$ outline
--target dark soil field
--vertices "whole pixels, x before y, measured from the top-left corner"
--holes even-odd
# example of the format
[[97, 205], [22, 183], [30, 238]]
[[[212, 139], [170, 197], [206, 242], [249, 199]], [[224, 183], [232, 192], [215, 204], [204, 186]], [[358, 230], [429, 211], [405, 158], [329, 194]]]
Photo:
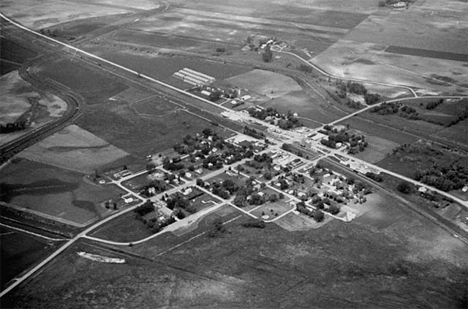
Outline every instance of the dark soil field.
[[[1, 45], [0, 54], [0, 58], [3, 60], [8, 60], [8, 61], [20, 64], [24, 63], [24, 62], [37, 56], [36, 52], [21, 45], [9, 39], [0, 36], [0, 47]], [[2, 75], [6, 73], [2, 73]]]
[[440, 59], [451, 60], [455, 61], [468, 62], [468, 54], [464, 54], [445, 52], [433, 50], [429, 50], [413, 48], [398, 46], [389, 46], [384, 52], [392, 53], [408, 55], [414, 56], [434, 58]]
[[0, 245], [1, 249], [0, 260], [1, 269], [0, 284], [3, 289], [8, 282], [16, 276], [30, 267], [34, 265], [46, 257], [58, 248], [58, 243], [50, 241], [1, 226], [0, 229]]
[[87, 104], [92, 105], [99, 104], [129, 87], [119, 82], [114, 78], [108, 77], [93, 70], [84, 67], [77, 58], [74, 60], [71, 56], [69, 59], [59, 59], [45, 63], [42, 63], [39, 68], [41, 75], [56, 81], [70, 88], [84, 97]]
[[[119, 253], [80, 243], [71, 248], [36, 277], [14, 291], [3, 301], [15, 308], [97, 307], [102, 308], [155, 308], [165, 306], [183, 308], [461, 308], [466, 305], [468, 277], [467, 246], [434, 225], [402, 207], [388, 196], [384, 203], [374, 205], [374, 209], [351, 223], [344, 223], [334, 220], [319, 228], [306, 231], [289, 232], [274, 224], [268, 224], [264, 229], [246, 228], [240, 224], [252, 220], [243, 217], [225, 225], [227, 231], [211, 238], [201, 233], [209, 228], [213, 218], [199, 224], [199, 228], [180, 237], [164, 234], [144, 244], [132, 247], [118, 248]], [[126, 259], [127, 263], [120, 265], [92, 262], [75, 255], [77, 250]], [[127, 255], [121, 251], [129, 250], [142, 258]], [[224, 221], [238, 213], [223, 217]]]

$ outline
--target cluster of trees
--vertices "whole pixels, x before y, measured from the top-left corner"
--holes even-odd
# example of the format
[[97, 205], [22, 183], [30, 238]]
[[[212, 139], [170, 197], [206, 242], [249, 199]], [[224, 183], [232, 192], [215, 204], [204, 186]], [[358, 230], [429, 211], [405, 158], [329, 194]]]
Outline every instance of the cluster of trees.
[[369, 178], [377, 182], [382, 182], [383, 180], [383, 178], [380, 174], [376, 174], [372, 172], [367, 172], [365, 175]]
[[167, 157], [166, 156], [163, 160], [163, 168], [170, 171], [177, 171], [185, 168], [184, 164], [180, 162], [180, 158], [176, 158], [170, 159]]
[[444, 99], [440, 99], [436, 101], [432, 101], [427, 104], [425, 108], [428, 110], [432, 110], [436, 108], [438, 106], [444, 102]]
[[0, 134], [4, 134], [22, 130], [26, 129], [27, 123], [26, 121], [22, 122], [18, 122], [12, 123], [0, 124]]
[[[253, 117], [261, 120], [265, 120], [268, 116], [274, 118], [278, 120], [277, 124], [281, 129], [288, 130], [293, 128], [302, 126], [302, 124], [294, 114], [290, 111], [287, 112], [287, 114], [282, 114], [272, 107], [265, 108], [267, 109], [252, 108], [248, 109], [249, 114]], [[271, 123], [276, 123], [272, 118]]]
[[[210, 152], [212, 148], [223, 149], [225, 142], [223, 138], [212, 132], [211, 128], [205, 128], [202, 132], [203, 136], [194, 136], [187, 134], [183, 139], [182, 143], [178, 143], [174, 145], [174, 150], [181, 154], [188, 154], [192, 153], [197, 150], [202, 154], [206, 155]], [[207, 140], [210, 136], [212, 140]]]
[[164, 227], [176, 221], [173, 217], [169, 218], [163, 222], [159, 222], [157, 218], [152, 218], [148, 220], [144, 219], [144, 216], [150, 213], [155, 211], [155, 209], [153, 203], [149, 200], [148, 199], [145, 203], [137, 207], [134, 211], [135, 215], [136, 213], [136, 218], [140, 220], [150, 229], [152, 233], [156, 233], [158, 232]]
[[349, 107], [355, 109], [361, 109], [363, 106], [360, 102], [349, 99], [348, 99], [345, 104]]
[[262, 54], [262, 58], [264, 62], [271, 62], [273, 58], [273, 53], [272, 53], [270, 45], [267, 45], [265, 48], [263, 53]]
[[217, 218], [213, 220], [212, 225], [210, 229], [207, 234], [208, 236], [212, 238], [217, 237], [226, 232], [227, 231], [221, 218]]
[[[369, 93], [365, 86], [360, 83], [348, 81], [346, 84], [342, 82], [338, 82], [336, 87], [337, 87], [336, 93], [338, 97], [343, 99], [347, 97], [347, 93], [351, 93], [363, 96], [365, 100], [366, 104], [371, 105], [377, 103], [380, 99], [380, 94], [375, 94]], [[348, 100], [347, 105], [349, 106], [353, 106], [353, 108], [359, 108], [359, 102], [355, 102], [351, 100]]]
[[464, 111], [454, 120], [447, 125], [447, 127], [449, 127], [455, 125], [464, 120], [468, 118], [468, 107], [466, 107]]
[[[148, 197], [163, 192], [167, 189], [167, 185], [165, 181], [156, 179], [151, 181], [145, 186], [144, 185], [140, 191], [140, 195], [141, 194]], [[175, 176], [171, 174], [174, 178], [171, 180], [175, 179]]]
[[435, 164], [428, 169], [422, 170], [417, 170], [413, 178], [425, 184], [432, 186], [440, 190], [445, 191], [457, 190], [461, 189], [466, 185], [468, 178], [468, 166], [455, 163], [448, 166], [439, 166]]
[[393, 114], [397, 113], [399, 109], [402, 105], [400, 102], [388, 102], [390, 103], [385, 102], [381, 104], [370, 109], [371, 114], [372, 113], [376, 113], [380, 115], [384, 115]]
[[252, 220], [248, 222], [242, 224], [243, 227], [250, 228], [259, 228], [263, 229], [266, 226], [264, 221], [260, 220]]
[[322, 210], [318, 209], [313, 211], [308, 209], [303, 201], [300, 202], [296, 204], [296, 209], [297, 211], [306, 215], [313, 218], [317, 222], [322, 222], [324, 219], [324, 214]]
[[397, 190], [402, 193], [407, 194], [411, 193], [412, 191], [412, 185], [406, 181], [401, 181], [397, 186]]
[[380, 114], [378, 115], [383, 115], [394, 114], [398, 113], [399, 116], [412, 120], [420, 120], [421, 118], [417, 111], [413, 108], [405, 105], [401, 105], [403, 104], [399, 102], [392, 102], [388, 103], [386, 102], [378, 106], [373, 107], [370, 111], [370, 112]]
[[247, 126], [245, 126], [243, 132], [245, 134], [253, 137], [258, 139], [262, 139], [266, 137], [265, 136], [264, 133], [256, 130]]
[[301, 64], [296, 68], [301, 71], [307, 73], [312, 73], [313, 71], [313, 70], [312, 66], [303, 64]]
[[181, 210], [183, 209], [192, 214], [196, 212], [196, 208], [192, 205], [191, 205], [189, 200], [180, 194], [175, 194], [170, 197], [166, 198], [165, 197], [166, 204], [168, 208], [174, 211], [174, 215], [181, 219], [185, 218], [185, 213]]

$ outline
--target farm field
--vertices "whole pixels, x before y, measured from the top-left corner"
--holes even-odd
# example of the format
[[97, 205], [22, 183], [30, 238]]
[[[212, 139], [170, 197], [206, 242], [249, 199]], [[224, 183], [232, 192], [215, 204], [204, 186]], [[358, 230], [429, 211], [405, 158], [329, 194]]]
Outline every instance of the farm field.
[[[409, 10], [400, 10], [380, 9], [351, 30], [348, 34], [330, 47], [324, 52], [316, 56], [312, 61], [329, 72], [341, 77], [351, 76], [357, 78], [396, 84], [403, 84], [425, 89], [431, 89], [439, 93], [468, 93], [468, 72], [464, 66], [467, 58], [465, 32], [467, 21], [463, 18], [466, 4], [456, 3], [445, 1], [443, 5], [438, 7], [426, 2], [410, 5]], [[457, 8], [452, 10], [445, 7], [452, 5]]]
[[11, 1], [7, 0], [0, 3], [0, 8], [2, 12], [16, 19], [26, 26], [35, 29], [39, 29], [48, 27], [70, 21], [75, 20], [93, 17], [138, 12], [142, 10], [156, 8], [160, 5], [150, 0], [137, 0], [132, 2], [130, 7], [127, 2], [120, 0], [110, 2], [105, 0], [96, 0], [80, 2], [78, 6], [76, 1], [69, 1], [65, 2], [56, 0], [49, 1], [49, 0], [36, 1], [32, 0], [16, 1]]
[[183, 136], [195, 132], [201, 132], [204, 128], [211, 126], [209, 122], [184, 111], [169, 114], [163, 117], [148, 117], [140, 115], [126, 102], [106, 102], [108, 103], [93, 106], [87, 109], [84, 114], [77, 122], [79, 126], [92, 133], [120, 149], [133, 155], [141, 158], [151, 153], [158, 153], [173, 147]]
[[0, 103], [0, 123], [4, 125], [8, 123], [23, 122], [31, 123], [25, 130], [0, 135], [0, 144], [4, 144], [26, 133], [62, 116], [66, 111], [68, 107], [66, 102], [56, 96], [38, 89], [22, 79], [16, 70], [7, 74], [0, 76], [0, 92], [2, 95], [2, 99]]
[[[390, 306], [415, 307], [430, 304], [434, 307], [461, 307], [466, 294], [468, 249], [461, 242], [426, 220], [403, 208], [389, 196], [384, 201], [354, 221], [346, 224], [333, 220], [314, 230], [288, 232], [275, 224], [269, 224], [263, 229], [250, 229], [242, 227], [241, 223], [251, 221], [244, 216], [226, 225], [228, 232], [214, 238], [203, 235], [192, 238], [208, 228], [213, 216], [195, 230], [180, 237], [164, 234], [144, 244], [119, 249], [155, 259], [150, 261], [94, 247], [81, 243], [75, 245], [59, 257], [52, 267], [48, 267], [28, 284], [12, 292], [5, 301], [22, 308], [38, 307], [46, 303], [61, 305], [66, 303], [86, 306], [96, 301], [103, 308], [133, 305], [142, 308], [156, 307], [169, 303], [181, 307], [195, 307], [216, 308], [271, 307], [295, 308], [313, 305], [323, 308], [350, 307], [381, 307]], [[75, 251], [83, 251], [127, 259], [127, 264], [117, 265], [92, 262], [76, 255]], [[165, 250], [191, 238], [192, 240], [170, 251]], [[449, 274], [451, 280], [440, 280]], [[47, 288], [42, 284], [49, 281]], [[166, 252], [161, 257], [156, 254]]]
[[3, 168], [0, 172], [1, 180], [0, 201], [6, 203], [14, 205], [38, 215], [73, 226], [84, 226], [106, 215], [109, 211], [99, 205], [103, 201], [118, 197], [123, 191], [113, 186], [107, 186], [103, 187], [83, 181], [83, 174], [19, 158], [15, 158], [13, 162]]
[[27, 60], [36, 57], [37, 53], [21, 45], [10, 39], [6, 38], [2, 36], [0, 39], [0, 46], [2, 47], [0, 51], [0, 75], [3, 75], [17, 69]]
[[127, 152], [123, 151], [76, 125], [71, 125], [28, 148], [19, 154], [19, 157], [74, 171], [80, 173], [89, 174], [102, 167], [129, 156]]
[[30, 235], [2, 226], [0, 228], [1, 237], [0, 242], [1, 253], [0, 258], [1, 268], [0, 285], [3, 289], [8, 282], [16, 276], [27, 269], [40, 261], [57, 249], [60, 243], [48, 241], [44, 239]]

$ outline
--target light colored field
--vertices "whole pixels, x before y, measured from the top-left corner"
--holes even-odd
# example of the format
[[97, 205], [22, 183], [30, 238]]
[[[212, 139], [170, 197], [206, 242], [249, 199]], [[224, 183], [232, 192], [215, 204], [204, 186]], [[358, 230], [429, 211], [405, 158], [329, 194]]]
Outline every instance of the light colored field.
[[[20, 78], [17, 71], [14, 71], [0, 77], [0, 91], [2, 98], [0, 101], [0, 123], [5, 124], [14, 122], [32, 106], [28, 101], [28, 97], [34, 96], [38, 96], [38, 94], [33, 92], [33, 90], [31, 86]], [[18, 93], [15, 89], [22, 88], [26, 91]]]
[[[382, 82], [384, 83], [406, 85], [414, 87], [434, 90], [433, 93], [449, 92], [468, 93], [468, 72], [467, 68], [463, 66], [461, 62], [454, 61], [388, 53], [384, 51], [388, 45], [369, 43], [359, 43], [355, 41], [345, 40], [340, 40], [325, 51], [310, 61], [318, 65], [331, 74], [345, 78], [355, 78]], [[457, 80], [456, 83], [438, 82], [432, 79], [435, 75]]]
[[46, 0], [5, 0], [0, 3], [0, 10], [4, 13], [25, 25], [34, 29], [39, 29], [48, 27], [69, 21], [94, 17], [142, 11], [155, 8], [159, 6], [158, 2], [147, 0], [136, 0], [131, 2], [120, 0], [96, 0], [74, 1]]
[[89, 132], [75, 125], [72, 125], [36, 144], [19, 154], [19, 156], [30, 160], [47, 164], [83, 173], [91, 173], [96, 169], [104, 165], [116, 161], [130, 154], [110, 144]]
[[250, 90], [267, 96], [271, 98], [276, 98], [293, 91], [300, 91], [301, 87], [291, 78], [277, 73], [256, 69], [249, 72], [226, 79], [226, 81], [241, 88]]
[[[38, 92], [32, 85], [21, 79], [17, 71], [13, 71], [0, 77], [0, 92], [1, 96], [0, 105], [0, 123], [7, 123], [14, 122], [28, 111], [32, 110], [28, 116], [21, 120], [30, 121], [30, 128], [22, 131], [5, 134], [0, 134], [0, 145], [4, 144], [17, 138], [33, 129], [37, 128], [55, 118], [61, 117], [68, 107], [65, 101], [54, 95], [43, 92]], [[39, 105], [36, 109], [31, 102], [35, 102]], [[45, 108], [45, 113], [40, 112]]]
[[[467, 54], [466, 43], [468, 21], [466, 14], [468, 7], [467, 2], [444, 1], [435, 3], [435, 1], [422, 1], [410, 6], [409, 10], [400, 10], [382, 9], [370, 16], [347, 34], [344, 39], [340, 40], [316, 57], [311, 61], [334, 75], [345, 77], [351, 77], [395, 84], [402, 84], [425, 89], [432, 89], [433, 93], [448, 92], [468, 93], [468, 70], [465, 63], [457, 61], [424, 57], [424, 50], [464, 54]], [[390, 46], [397, 46], [421, 49], [421, 56], [414, 56], [392, 53], [386, 53], [385, 49]]]

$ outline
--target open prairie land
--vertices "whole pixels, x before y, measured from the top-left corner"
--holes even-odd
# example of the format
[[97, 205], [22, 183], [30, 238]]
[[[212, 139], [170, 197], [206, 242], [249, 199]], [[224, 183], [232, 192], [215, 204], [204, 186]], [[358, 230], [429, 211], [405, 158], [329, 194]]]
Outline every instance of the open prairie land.
[[[350, 224], [333, 220], [315, 229], [289, 232], [274, 224], [269, 224], [263, 229], [248, 229], [240, 225], [252, 219], [241, 217], [226, 225], [227, 232], [213, 238], [201, 233], [210, 229], [210, 223], [217, 214], [210, 217], [196, 229], [180, 237], [164, 234], [143, 244], [130, 247], [118, 247], [118, 252], [82, 243], [75, 245], [26, 285], [12, 292], [4, 301], [14, 304], [13, 308], [32, 308], [49, 304], [83, 306], [98, 305], [103, 308], [127, 307], [150, 308], [164, 306], [216, 308], [297, 308], [315, 306], [322, 308], [426, 307], [431, 308], [461, 307], [466, 301], [467, 272], [468, 262], [466, 258], [468, 250], [461, 242], [428, 221], [407, 211], [391, 198], [379, 204]], [[77, 256], [77, 250], [126, 259], [127, 263], [120, 265], [92, 262]], [[223, 216], [223, 221], [239, 216], [236, 212]], [[126, 250], [142, 257], [125, 255]], [[47, 288], [42, 282], [48, 282]]]
[[83, 174], [58, 168], [52, 166], [23, 159], [16, 159], [0, 171], [1, 180], [0, 201], [19, 207], [50, 219], [74, 226], [85, 226], [110, 212], [99, 204], [112, 198], [117, 198], [122, 191], [112, 186], [100, 186], [84, 181]]

